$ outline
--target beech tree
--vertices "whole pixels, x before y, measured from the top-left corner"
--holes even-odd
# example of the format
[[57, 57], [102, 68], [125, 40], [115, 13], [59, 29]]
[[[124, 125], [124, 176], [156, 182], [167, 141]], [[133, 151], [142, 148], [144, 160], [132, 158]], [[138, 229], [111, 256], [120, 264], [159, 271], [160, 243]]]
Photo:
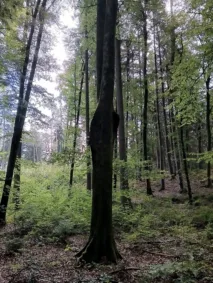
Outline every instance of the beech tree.
[[[97, 29], [102, 28], [98, 25], [104, 25], [104, 34], [97, 33], [97, 36], [103, 37], [103, 41], [97, 38], [97, 65], [98, 80], [101, 84], [97, 86], [99, 100], [97, 108], [91, 122], [90, 133], [90, 143], [92, 154], [93, 173], [92, 174], [92, 187], [93, 191], [92, 198], [92, 215], [89, 240], [84, 248], [76, 255], [79, 261], [93, 262], [100, 262], [104, 256], [109, 262], [116, 262], [121, 256], [117, 250], [113, 234], [112, 219], [112, 167], [113, 145], [113, 137], [116, 133], [118, 125], [118, 118], [113, 109], [114, 72], [114, 49], [117, 8], [117, 1], [113, 0], [107, 0], [105, 1], [98, 1]], [[103, 51], [102, 56], [99, 52], [100, 42], [104, 42], [102, 47]], [[103, 17], [100, 19], [99, 11], [104, 12]], [[103, 23], [103, 18], [106, 20]], [[101, 64], [99, 60], [103, 61]]]
[[[143, 62], [143, 66], [144, 94], [144, 99], [143, 120], [143, 150], [145, 166], [144, 165], [145, 170], [148, 170], [148, 163], [147, 165], [148, 159], [147, 136], [148, 116], [147, 114], [148, 110], [148, 106], [149, 92], [148, 85], [147, 64], [148, 44], [148, 40], [147, 19], [147, 7], [148, 1], [144, 0], [144, 5], [141, 4], [141, 12], [143, 23], [143, 37], [144, 43]], [[150, 178], [146, 178], [147, 194], [152, 196], [152, 192]]]
[[[89, 75], [89, 57], [88, 46], [86, 46], [85, 55], [85, 95], [86, 113], [86, 141], [87, 149], [89, 149], [89, 135], [90, 137], [89, 128], [90, 117], [89, 114]], [[91, 160], [89, 153], [87, 156], [87, 190], [91, 191], [91, 174], [90, 170]], [[86, 27], [85, 36], [86, 40], [86, 44], [88, 44], [88, 36], [87, 29]]]
[[[73, 143], [72, 152], [71, 165], [70, 174], [70, 178], [69, 183], [71, 187], [73, 183], [73, 178], [75, 162], [75, 154], [77, 141], [78, 131], [79, 123], [80, 113], [81, 101], [82, 97], [82, 93], [84, 78], [85, 69], [85, 65], [86, 64], [82, 63], [81, 77], [79, 93], [78, 98], [78, 102], [75, 113], [75, 121], [74, 130]], [[76, 74], [75, 75], [76, 77]]]
[[[123, 98], [122, 82], [121, 63], [121, 50], [120, 44], [121, 44], [119, 39], [115, 39], [115, 45], [116, 77], [116, 89], [117, 109], [119, 117], [119, 156], [122, 163], [120, 166], [120, 189], [125, 191], [129, 189], [127, 170], [127, 162], [126, 145], [125, 132], [124, 119]], [[127, 204], [131, 207], [131, 199], [123, 195], [121, 199], [123, 205]]]

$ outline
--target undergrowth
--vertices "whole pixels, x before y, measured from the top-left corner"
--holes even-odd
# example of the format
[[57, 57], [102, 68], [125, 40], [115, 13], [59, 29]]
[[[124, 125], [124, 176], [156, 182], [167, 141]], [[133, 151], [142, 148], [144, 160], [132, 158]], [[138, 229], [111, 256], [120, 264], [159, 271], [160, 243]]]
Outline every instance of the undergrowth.
[[[21, 181], [21, 203], [19, 211], [14, 211], [14, 205], [11, 200], [8, 216], [8, 221], [14, 223], [18, 229], [35, 236], [51, 237], [57, 239], [68, 235], [82, 233], [80, 234], [88, 233], [91, 214], [91, 195], [85, 190], [85, 180], [74, 184], [70, 189], [67, 177], [69, 168], [52, 165], [42, 165], [35, 168], [23, 169], [25, 173]], [[129, 194], [133, 201], [133, 210], [129, 208], [123, 208], [120, 204], [120, 192], [113, 192], [113, 221], [115, 234], [119, 235], [124, 239], [130, 241], [136, 241], [142, 238], [157, 238], [161, 236], [174, 236], [185, 237], [186, 234], [192, 234], [198, 230], [206, 230], [207, 239], [212, 237], [213, 213], [211, 206], [190, 206], [187, 202], [182, 204], [172, 204], [171, 199], [167, 198], [160, 199], [146, 196], [144, 192], [135, 189], [130, 191]]]
[[62, 240], [69, 235], [81, 233], [87, 233], [89, 229], [91, 205], [91, 196], [86, 191], [82, 185], [74, 184], [70, 189], [66, 176], [68, 176], [66, 168], [61, 172], [57, 166], [51, 166], [51, 170], [47, 171], [46, 167], [42, 168], [37, 168], [34, 172], [27, 170], [28, 178], [23, 178], [21, 190], [21, 202], [20, 209], [14, 212], [13, 203], [10, 203], [9, 217], [8, 221], [14, 223], [18, 231], [23, 234], [27, 234], [32, 237], [54, 241]]
[[141, 276], [140, 283], [148, 283], [152, 282], [153, 283], [172, 283], [170, 282], [177, 283], [186, 283], [207, 282], [211, 283], [213, 278], [213, 277], [208, 275], [210, 270], [212, 271], [211, 264], [208, 265], [202, 262], [198, 262], [193, 260], [187, 260], [189, 261], [177, 262], [168, 262], [164, 264], [151, 265], [148, 271]]
[[[113, 223], [116, 239], [120, 241], [141, 247], [146, 241], [163, 243], [158, 247], [161, 251], [176, 255], [178, 252], [183, 258], [163, 264], [150, 266], [149, 270], [145, 273], [140, 274], [142, 277], [141, 282], [199, 282], [199, 277], [206, 278], [204, 282], [213, 282], [208, 280], [208, 276], [213, 280], [208, 273], [210, 270], [209, 263], [213, 259], [206, 254], [207, 249], [212, 249], [213, 245], [213, 214], [211, 198], [196, 198], [197, 205], [190, 206], [187, 202], [174, 204], [169, 197], [165, 198], [150, 197], [146, 196], [143, 189], [137, 189], [133, 188], [128, 194], [131, 198], [133, 202], [133, 209], [120, 206], [120, 192], [113, 192]], [[11, 197], [8, 215], [8, 222], [14, 224], [16, 233], [22, 237], [44, 242], [64, 242], [69, 235], [80, 234], [88, 234], [89, 232], [91, 213], [91, 194], [86, 191], [85, 180], [77, 176], [77, 181], [70, 189], [67, 177], [69, 168], [52, 165], [42, 165], [32, 169], [23, 169], [25, 173], [21, 181], [20, 209], [16, 212]], [[13, 239], [7, 244], [9, 253], [14, 249], [19, 249]], [[166, 244], [171, 241], [172, 244]]]

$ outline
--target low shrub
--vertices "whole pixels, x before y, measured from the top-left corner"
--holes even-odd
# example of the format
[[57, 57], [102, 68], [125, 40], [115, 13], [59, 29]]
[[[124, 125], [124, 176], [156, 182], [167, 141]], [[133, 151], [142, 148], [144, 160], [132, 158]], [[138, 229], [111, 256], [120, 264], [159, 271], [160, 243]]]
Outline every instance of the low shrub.
[[211, 208], [207, 206], [201, 206], [195, 211], [194, 212], [194, 213], [191, 220], [191, 224], [198, 229], [204, 229], [208, 224], [209, 223], [213, 223], [213, 212]]
[[[11, 208], [10, 214], [14, 213], [14, 222], [17, 228], [24, 234], [29, 234], [34, 236], [41, 236], [45, 238], [53, 237], [55, 239], [59, 239], [71, 234], [80, 233], [84, 233], [88, 231], [90, 222], [91, 206], [91, 198], [84, 188], [79, 188], [73, 185], [72, 189], [71, 196], [67, 196], [70, 189], [68, 185], [63, 183], [63, 178], [59, 176], [58, 181], [52, 182], [51, 188], [47, 188], [45, 180], [41, 178], [39, 183], [32, 178], [30, 183], [29, 179], [22, 183], [21, 192], [21, 205], [19, 210], [14, 212]], [[60, 180], [61, 185], [57, 184]], [[11, 203], [9, 207], [13, 207]]]

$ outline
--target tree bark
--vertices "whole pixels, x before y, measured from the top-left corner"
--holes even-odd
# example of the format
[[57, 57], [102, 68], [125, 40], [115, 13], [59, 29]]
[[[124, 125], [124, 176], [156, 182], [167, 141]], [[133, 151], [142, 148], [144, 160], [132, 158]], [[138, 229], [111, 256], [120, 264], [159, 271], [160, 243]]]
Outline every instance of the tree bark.
[[[139, 150], [139, 162], [138, 175], [138, 179], [141, 183], [142, 179], [142, 166], [143, 168], [142, 164], [144, 156], [144, 152], [143, 154], [144, 149], [142, 144], [143, 138], [143, 104], [143, 85], [142, 80], [143, 82], [142, 75], [142, 68], [141, 49], [139, 44], [139, 47], [139, 82], [139, 86], [141, 98], [141, 105], [140, 122], [139, 131], [140, 135], [138, 143], [140, 149]], [[138, 34], [138, 45], [140, 41], [140, 34]]]
[[[174, 155], [176, 166], [179, 182], [180, 193], [185, 193], [187, 192], [184, 186], [182, 171], [183, 163], [183, 156], [181, 152], [180, 137], [179, 131], [177, 126], [175, 122], [174, 128], [173, 128], [174, 130], [175, 131], [170, 133], [174, 136], [173, 140], [174, 146]], [[176, 132], [176, 137], [175, 135]]]
[[[207, 138], [207, 151], [210, 152], [211, 150], [211, 121], [210, 123], [211, 115], [211, 111], [210, 94], [210, 80], [211, 80], [210, 76], [209, 76], [206, 81], [206, 120]], [[209, 161], [207, 164], [207, 186], [208, 188], [212, 187], [211, 176], [211, 164]]]
[[[147, 14], [146, 10], [148, 1], [144, 0], [144, 9], [142, 6], [143, 26], [143, 35], [144, 43], [143, 62], [143, 69], [144, 89], [144, 100], [143, 119], [143, 150], [144, 154], [145, 170], [148, 171], [149, 169], [148, 164], [147, 166], [148, 158], [147, 138], [148, 113], [148, 101], [149, 93], [148, 86], [147, 67], [147, 62], [148, 44], [148, 40], [147, 21]], [[148, 195], [152, 195], [151, 183], [149, 178], [146, 179], [147, 193]]]
[[[116, 137], [114, 141], [114, 160], [117, 160], [118, 156], [118, 152], [117, 147], [118, 149], [117, 135], [116, 136]], [[113, 181], [113, 187], [116, 191], [117, 185], [117, 168], [114, 168]]]
[[126, 125], [126, 139], [125, 143], [126, 147], [126, 153], [128, 150], [128, 141], [129, 119], [129, 91], [130, 75], [130, 47], [130, 43], [128, 40], [126, 46], [127, 50], [127, 54], [126, 69], [126, 79], [127, 83], [126, 98], [126, 115], [125, 119]]
[[[123, 98], [122, 84], [121, 63], [121, 59], [120, 40], [116, 39], [115, 40], [115, 49], [116, 81], [116, 91], [117, 105], [117, 109], [119, 117], [119, 154], [120, 160], [122, 163], [120, 166], [120, 189], [125, 191], [129, 189], [127, 170], [126, 165], [127, 167], [127, 156], [126, 152], [125, 135], [124, 119]], [[124, 195], [121, 197], [121, 201], [124, 206], [127, 205], [132, 206], [131, 203], [131, 199]]]
[[97, 33], [96, 40], [96, 65], [97, 85], [97, 101], [99, 100], [101, 87], [102, 74], [103, 58], [104, 38], [105, 13], [106, 7], [106, 0], [97, 0], [97, 30], [96, 35]]
[[[86, 64], [82, 63], [82, 68], [81, 73], [82, 71], [81, 77], [79, 93], [78, 102], [77, 111], [75, 119], [75, 125], [73, 141], [72, 154], [71, 162], [70, 177], [69, 182], [70, 188], [73, 184], [73, 178], [74, 172], [75, 160], [76, 146], [78, 133], [78, 129], [79, 123], [80, 113], [81, 101], [82, 93], [84, 78], [85, 69], [85, 65]], [[70, 190], [69, 193], [70, 195]]]
[[[173, 22], [173, 0], [170, 0], [170, 15], [171, 19], [170, 30], [170, 64], [168, 65], [166, 65], [167, 79], [168, 88], [170, 96], [168, 99], [168, 104], [172, 104], [173, 100], [172, 95], [172, 89], [170, 88], [172, 80], [172, 71], [174, 64], [175, 60], [176, 46], [176, 36], [175, 31], [176, 27]], [[172, 107], [169, 112], [169, 123], [171, 130], [169, 131], [174, 132], [175, 132], [175, 123], [174, 110]], [[174, 161], [175, 158], [174, 153], [175, 150], [173, 146], [174, 144], [173, 137], [171, 134], [170, 140], [171, 150], [171, 154], [172, 160], [170, 161]], [[174, 173], [172, 176], [172, 180], [175, 176], [175, 175]]]
[[21, 166], [21, 160], [22, 146], [22, 142], [20, 142], [18, 150], [18, 152], [15, 165], [14, 176], [14, 198], [13, 196], [15, 206], [15, 210], [18, 210], [20, 206], [20, 184]]
[[[89, 129], [89, 118], [90, 120], [89, 113], [89, 61], [88, 48], [86, 48], [85, 55], [85, 90], [86, 108], [86, 134], [87, 152], [87, 190], [90, 191], [91, 191], [91, 172], [90, 168], [91, 162], [89, 151], [89, 142], [90, 138]], [[88, 44], [88, 38], [87, 27], [86, 29], [86, 38]]]
[[[164, 168], [164, 148], [161, 125], [160, 116], [159, 98], [158, 79], [158, 74], [157, 57], [155, 43], [155, 34], [154, 37], [154, 47], [155, 51], [154, 53], [155, 71], [155, 75], [156, 93], [156, 99], [157, 117], [157, 126], [158, 130], [159, 146], [159, 159], [161, 174], [163, 174]], [[160, 191], [165, 190], [165, 181], [163, 177], [161, 180], [161, 186]]]
[[[32, 16], [32, 20], [31, 27], [28, 40], [27, 39], [27, 43], [25, 53], [25, 57], [23, 65], [23, 68], [20, 79], [19, 100], [23, 100], [24, 96], [25, 86], [25, 82], [28, 68], [30, 57], [30, 50], [32, 45], [33, 37], [36, 25], [36, 21], [39, 10], [40, 4], [41, 4], [41, 0], [37, 0], [34, 12]], [[25, 21], [24, 32], [24, 38], [27, 34], [26, 30], [27, 28], [26, 23]], [[28, 3], [27, 4], [28, 6]]]
[[93, 173], [92, 183], [93, 187], [92, 204], [92, 214], [89, 240], [85, 247], [76, 255], [79, 261], [94, 262], [100, 262], [104, 257], [107, 261], [116, 262], [121, 257], [117, 250], [113, 234], [112, 219], [112, 167], [113, 145], [113, 137], [115, 137], [118, 125], [118, 117], [113, 110], [114, 73], [114, 49], [117, 6], [117, 1], [113, 0], [106, 0], [105, 11], [105, 25], [104, 34], [103, 63], [100, 96], [98, 105], [92, 120], [90, 130], [90, 144], [92, 153]]
[[164, 95], [165, 93], [165, 88], [163, 78], [163, 71], [161, 55], [160, 48], [159, 51], [160, 64], [161, 82], [161, 89], [162, 95], [163, 113], [164, 122], [165, 136], [166, 146], [167, 156], [169, 171], [172, 178], [174, 178], [174, 170], [172, 165], [171, 154], [171, 150], [169, 138], [169, 133], [167, 117], [166, 108], [166, 104]]
[[[203, 151], [202, 148], [202, 131], [201, 122], [198, 122], [197, 132], [198, 146], [198, 151], [200, 157]], [[200, 161], [198, 164], [198, 169], [204, 169], [203, 162], [204, 161]]]
[[185, 146], [184, 139], [183, 125], [182, 127], [181, 125], [180, 130], [180, 135], [181, 145], [183, 157], [184, 168], [185, 174], [187, 185], [187, 189], [188, 193], [189, 203], [192, 204], [192, 194], [191, 185], [189, 177], [188, 169], [187, 158]]
[[162, 100], [163, 106], [164, 128], [165, 130], [165, 137], [167, 153], [167, 157], [169, 170], [172, 180], [173, 179], [175, 175], [174, 174], [174, 169], [172, 164], [171, 155], [171, 148], [169, 138], [169, 132], [167, 116], [166, 109], [166, 103], [164, 93], [165, 93], [165, 89], [164, 76], [162, 60], [161, 47], [159, 30], [157, 30], [158, 49], [159, 60], [160, 64], [161, 83]]

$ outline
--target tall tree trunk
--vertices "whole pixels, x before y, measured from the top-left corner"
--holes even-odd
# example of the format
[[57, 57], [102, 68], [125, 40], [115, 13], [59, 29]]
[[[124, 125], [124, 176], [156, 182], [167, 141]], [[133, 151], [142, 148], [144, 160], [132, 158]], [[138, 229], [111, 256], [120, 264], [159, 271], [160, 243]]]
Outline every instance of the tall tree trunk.
[[[90, 170], [91, 161], [89, 151], [89, 141], [90, 139], [89, 134], [90, 136], [89, 129], [89, 118], [90, 120], [89, 113], [89, 64], [88, 47], [85, 52], [85, 89], [86, 107], [86, 134], [87, 140], [86, 138], [87, 146], [87, 190], [90, 191], [91, 191], [91, 168]], [[86, 30], [86, 35], [87, 45], [88, 43], [88, 37], [87, 28]]]
[[185, 126], [185, 137], [186, 151], [187, 156], [190, 152], [190, 140], [189, 142], [190, 135], [190, 131], [189, 126]]
[[[184, 170], [187, 184], [187, 188], [189, 200], [189, 203], [192, 204], [192, 194], [191, 187], [188, 170], [187, 156], [186, 151], [184, 139], [184, 135], [182, 123], [182, 119], [181, 118], [180, 125], [180, 130], [178, 127], [179, 125], [176, 124], [173, 106], [170, 111], [171, 130], [173, 133], [177, 132], [177, 137], [176, 144], [171, 135], [171, 144], [175, 146], [172, 148], [172, 152], [173, 152], [175, 157], [175, 151], [176, 147], [178, 148], [178, 152], [176, 156], [178, 162], [177, 163], [177, 169], [179, 177], [180, 190], [180, 194], [181, 193], [185, 192], [182, 176], [181, 172], [182, 162], [183, 164]], [[171, 49], [170, 68], [167, 72], [168, 76], [168, 80], [169, 90], [170, 94], [172, 94], [172, 90], [171, 90], [170, 86], [172, 79], [172, 68], [174, 64], [175, 57], [176, 41], [175, 31], [175, 27], [176, 26], [172, 25], [171, 30]], [[170, 0], [171, 18], [172, 21], [173, 13], [173, 0]], [[170, 98], [170, 103], [172, 103], [174, 99]], [[182, 60], [182, 54], [181, 52], [181, 56], [180, 60]], [[180, 141], [180, 147], [179, 144], [179, 139]]]
[[[34, 12], [32, 16], [32, 21], [30, 29], [30, 31], [26, 46], [24, 63], [23, 64], [23, 68], [20, 79], [19, 100], [23, 100], [24, 96], [25, 86], [25, 82], [28, 68], [30, 57], [30, 52], [32, 44], [34, 32], [35, 31], [36, 23], [37, 18], [41, 2], [41, 0], [37, 0]], [[24, 39], [27, 35], [27, 31], [26, 33], [27, 26], [27, 24], [25, 21], [24, 32]], [[28, 2], [27, 5], [29, 4]], [[45, 4], [46, 6], [46, 3]]]
[[21, 166], [21, 160], [22, 146], [22, 142], [20, 142], [16, 159], [14, 171], [14, 198], [15, 210], [18, 210], [20, 205], [20, 184]]
[[126, 153], [128, 149], [128, 133], [129, 117], [129, 109], [128, 111], [129, 105], [129, 91], [130, 75], [130, 43], [128, 40], [126, 44], [127, 52], [126, 71], [126, 80], [127, 84], [126, 97], [126, 115], [125, 119], [126, 125], [126, 142], [125, 140], [126, 148]]
[[97, 86], [97, 100], [99, 100], [101, 87], [102, 74], [103, 58], [104, 38], [104, 32], [105, 16], [106, 4], [106, 0], [97, 0], [97, 28], [96, 35], [97, 33], [96, 40], [96, 66]]
[[[125, 140], [125, 133], [124, 118], [123, 99], [122, 84], [121, 63], [121, 59], [120, 40], [116, 39], [115, 40], [115, 54], [116, 76], [116, 91], [117, 105], [117, 109], [119, 117], [119, 156], [122, 163], [120, 167], [120, 189], [123, 190], [127, 190], [129, 189], [128, 180], [127, 170], [126, 166], [127, 158]], [[127, 205], [126, 204], [131, 206], [131, 199], [123, 195], [121, 198], [121, 201], [123, 205]]]
[[[164, 73], [163, 65], [162, 60], [161, 44], [160, 37], [160, 33], [158, 28], [157, 27], [157, 31], [158, 51], [160, 65], [161, 83], [162, 98], [163, 108], [164, 125], [165, 131], [165, 136], [167, 156], [168, 165], [170, 174], [172, 179], [176, 178], [175, 177], [175, 171], [173, 167], [172, 160], [172, 154], [171, 152], [173, 140], [172, 142], [172, 139], [170, 144], [169, 135], [169, 131], [168, 116], [166, 112], [166, 102], [164, 94], [165, 92]], [[174, 28], [171, 33], [171, 56], [170, 61], [173, 65], [174, 57], [175, 53], [172, 51], [175, 51], [175, 39]], [[171, 16], [172, 14], [173, 4], [171, 0], [170, 2]]]
[[[157, 117], [157, 126], [158, 130], [159, 146], [159, 152], [160, 166], [161, 174], [163, 174], [164, 168], [164, 147], [162, 134], [162, 130], [160, 116], [159, 97], [158, 78], [158, 73], [157, 58], [155, 40], [155, 30], [154, 33], [154, 53], [155, 71], [155, 75], [156, 93], [156, 99]], [[165, 190], [165, 181], [163, 177], [161, 180], [161, 186], [160, 191]]]
[[154, 160], [156, 163], [156, 165], [159, 171], [161, 167], [160, 160], [160, 149], [159, 132], [158, 127], [157, 114], [158, 116], [157, 111], [157, 101], [156, 101], [153, 106], [156, 111], [156, 112], [153, 113], [153, 123], [155, 128], [154, 130], [155, 134], [153, 138], [156, 138], [156, 145], [153, 150]]
[[[118, 152], [117, 147], [118, 149], [117, 135], [116, 136], [114, 142], [114, 160], [117, 160], [118, 156]], [[117, 168], [114, 168], [113, 181], [113, 188], [116, 189], [117, 187]]]
[[115, 262], [121, 257], [117, 250], [113, 234], [112, 221], [112, 167], [113, 145], [113, 138], [116, 134], [118, 125], [118, 118], [113, 111], [114, 72], [114, 49], [117, 7], [117, 1], [113, 0], [106, 0], [105, 13], [104, 45], [103, 52], [103, 63], [100, 95], [99, 102], [91, 123], [90, 134], [90, 143], [92, 152], [93, 172], [92, 185], [93, 183], [92, 206], [92, 213], [90, 235], [88, 242], [84, 248], [76, 255], [79, 257], [79, 261], [94, 262], [100, 262], [103, 257], [108, 261]]
[[74, 135], [73, 140], [72, 155], [71, 162], [70, 177], [69, 182], [70, 188], [73, 184], [73, 178], [74, 172], [75, 160], [76, 146], [78, 134], [79, 121], [80, 115], [81, 100], [82, 94], [83, 85], [84, 79], [85, 65], [86, 64], [82, 63], [81, 77], [79, 93], [78, 102], [77, 111], [75, 121]]
[[[149, 169], [148, 164], [147, 166], [148, 158], [147, 138], [148, 113], [148, 101], [149, 93], [148, 86], [147, 67], [147, 62], [148, 44], [148, 40], [147, 21], [147, 16], [146, 12], [148, 1], [144, 0], [144, 9], [142, 6], [143, 26], [143, 35], [144, 43], [143, 62], [143, 69], [144, 89], [144, 101], [143, 120], [143, 147], [145, 166], [145, 170], [148, 171]], [[152, 195], [151, 183], [149, 178], [146, 179], [147, 193], [148, 195]]]
[[175, 131], [170, 133], [174, 136], [173, 140], [174, 146], [174, 155], [177, 171], [179, 182], [180, 193], [184, 193], [187, 192], [185, 188], [184, 187], [183, 177], [182, 173], [182, 169], [183, 159], [181, 151], [180, 139], [179, 130], [176, 124], [175, 125], [173, 129]]
[[[171, 19], [170, 28], [170, 64], [166, 66], [168, 88], [170, 96], [168, 99], [168, 104], [172, 104], [173, 100], [172, 95], [172, 89], [170, 88], [172, 80], [172, 71], [175, 59], [176, 43], [176, 39], [175, 30], [176, 28], [174, 24], [173, 13], [173, 0], [170, 0], [170, 17], [171, 15], [170, 21]], [[175, 123], [174, 110], [172, 107], [169, 112], [170, 131], [174, 133], [175, 131]], [[174, 144], [173, 137], [171, 134], [170, 141], [171, 139], [170, 145], [171, 143], [171, 154], [172, 160], [173, 162], [175, 158], [174, 153], [175, 150], [173, 146]], [[172, 178], [176, 177], [175, 176], [173, 173]]]
[[183, 126], [181, 126], [180, 129], [180, 134], [181, 146], [183, 157], [183, 161], [185, 174], [187, 185], [188, 196], [189, 198], [189, 203], [192, 204], [192, 194], [191, 185], [189, 177], [188, 169], [187, 158], [185, 146], [184, 139], [184, 135]]
[[[31, 69], [24, 99], [25, 101], [19, 100], [15, 121], [14, 128], [11, 145], [9, 157], [7, 168], [6, 177], [4, 185], [3, 190], [0, 206], [0, 225], [4, 225], [6, 222], [6, 212], [8, 204], [11, 186], [16, 158], [18, 150], [22, 135], [25, 119], [27, 111], [27, 106], [29, 102], [32, 86], [36, 68], [38, 57], [42, 36], [43, 32], [45, 11], [47, 0], [43, 0], [39, 14], [40, 25], [37, 37], [34, 55], [33, 57]], [[30, 33], [29, 38], [30, 39], [32, 31], [34, 30], [31, 25], [31, 29]], [[26, 56], [29, 56], [28, 52], [26, 52]], [[24, 70], [22, 74], [23, 76]], [[29, 57], [28, 60], [29, 62]]]
[[[211, 115], [211, 111], [210, 94], [210, 80], [211, 80], [210, 76], [209, 76], [206, 81], [206, 120], [207, 138], [207, 151], [210, 152], [211, 150], [211, 121], [210, 123]], [[209, 161], [207, 164], [207, 186], [209, 189], [212, 185], [211, 180], [211, 164]]]
[[139, 143], [140, 148], [139, 151], [139, 160], [138, 177], [138, 181], [142, 181], [142, 166], [143, 168], [142, 164], [144, 156], [144, 149], [142, 144], [143, 138], [143, 114], [144, 116], [143, 109], [143, 97], [142, 99], [143, 94], [143, 90], [142, 75], [142, 62], [141, 53], [140, 42], [140, 38], [141, 34], [138, 34], [139, 53], [139, 85], [141, 100], [141, 108], [140, 119], [139, 134], [140, 132]]
[[[5, 125], [6, 127], [6, 122], [5, 109], [5, 105], [3, 105], [3, 115], [2, 113], [3, 122], [2, 137], [2, 146], [1, 151], [4, 152], [5, 152], [5, 137], [6, 129]], [[1, 161], [0, 162], [2, 171], [3, 169], [4, 171], [6, 166], [5, 163], [5, 157], [4, 155]]]
[[[200, 157], [202, 153], [202, 134], [201, 130], [202, 130], [201, 126], [201, 122], [198, 122], [197, 134], [198, 144], [198, 152]], [[201, 169], [203, 169], [203, 161], [200, 161], [198, 164], [198, 168]]]
[[[175, 159], [175, 144], [174, 137], [172, 133], [175, 133], [175, 127], [176, 129], [175, 120], [174, 108], [172, 106], [171, 109], [170, 108], [168, 118], [169, 124], [168, 122], [170, 129], [170, 137], [171, 153], [171, 159], [173, 166], [175, 172], [171, 179], [174, 179], [176, 176], [176, 170], [178, 170], [178, 168], [176, 168], [174, 163]], [[173, 99], [168, 99], [167, 105], [171, 105], [173, 103]], [[171, 90], [170, 93], [172, 93]]]
[[169, 169], [170, 174], [173, 179], [174, 174], [174, 170], [172, 165], [171, 156], [171, 150], [169, 138], [169, 133], [167, 117], [166, 108], [165, 95], [164, 97], [165, 91], [165, 87], [164, 82], [163, 71], [162, 58], [161, 51], [160, 40], [159, 31], [157, 31], [158, 45], [158, 51], [160, 67], [160, 72], [161, 78], [160, 76], [161, 82], [162, 101], [163, 107], [163, 115], [164, 121], [165, 137], [166, 145], [167, 157]]
[[[31, 28], [28, 40], [27, 39], [28, 21], [28, 17], [29, 11], [28, 13], [29, 5], [29, 0], [26, 3], [27, 10], [26, 15], [26, 19], [24, 24], [23, 37], [23, 42], [27, 44], [23, 50], [24, 53], [25, 51], [25, 58], [22, 70], [21, 71], [20, 81], [19, 94], [19, 100], [23, 102], [24, 95], [25, 79], [26, 81], [27, 70], [29, 62], [30, 50], [32, 44], [33, 36], [35, 28], [36, 20], [39, 11], [39, 7], [42, 0], [38, 0], [36, 3], [35, 10], [32, 16], [32, 21]], [[19, 209], [20, 201], [20, 184], [21, 164], [22, 142], [20, 141], [19, 145], [16, 159], [14, 169], [14, 199], [15, 209], [17, 210]]]

